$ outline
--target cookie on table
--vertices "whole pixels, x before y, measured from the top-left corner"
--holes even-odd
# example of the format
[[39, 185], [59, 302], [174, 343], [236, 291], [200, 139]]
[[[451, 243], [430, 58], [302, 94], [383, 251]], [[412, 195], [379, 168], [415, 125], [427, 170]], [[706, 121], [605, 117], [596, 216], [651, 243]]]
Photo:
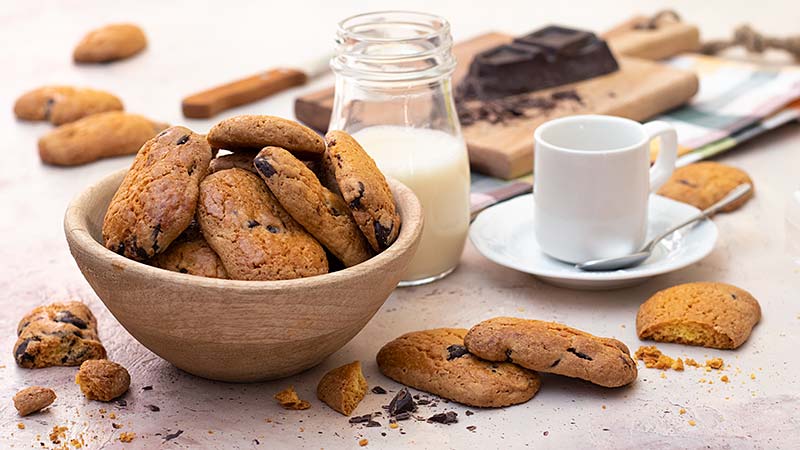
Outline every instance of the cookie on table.
[[122, 396], [129, 388], [131, 379], [128, 371], [121, 365], [106, 359], [90, 360], [82, 363], [76, 376], [75, 381], [79, 386], [84, 395], [87, 399], [108, 402]]
[[[681, 202], [690, 204], [702, 210], [706, 209], [724, 197], [735, 188], [741, 184], [747, 183], [754, 184], [746, 172], [734, 167], [715, 162], [706, 161], [688, 165], [680, 168], [676, 168], [669, 180], [658, 190], [658, 194]], [[721, 210], [723, 212], [729, 212], [737, 209], [746, 203], [753, 196], [754, 188], [749, 193]]]
[[207, 136], [210, 145], [216, 149], [225, 149], [233, 152], [242, 151], [257, 152], [268, 146], [282, 147], [301, 159], [317, 159], [325, 152], [325, 142], [316, 132], [296, 122], [278, 117], [265, 115], [240, 115], [223, 120], [212, 127]]
[[105, 63], [129, 58], [145, 49], [147, 45], [147, 39], [142, 29], [135, 24], [111, 24], [89, 32], [77, 45], [73, 53], [73, 60], [78, 63]]
[[71, 166], [84, 164], [104, 158], [134, 154], [150, 139], [166, 128], [167, 124], [152, 121], [143, 116], [119, 111], [113, 111], [91, 115], [61, 126], [49, 132], [40, 138], [38, 142], [39, 156], [44, 163], [63, 166]]
[[347, 267], [363, 262], [371, 257], [370, 247], [350, 213], [343, 199], [321, 185], [314, 173], [303, 163], [286, 150], [278, 147], [265, 147], [255, 158], [254, 165], [271, 192], [290, 215]]
[[219, 256], [230, 278], [244, 280], [279, 280], [314, 276], [329, 272], [325, 251], [321, 245], [288, 214], [258, 176], [245, 170], [235, 168], [216, 172], [205, 178], [201, 184], [197, 215], [203, 236]]
[[250, 152], [238, 152], [224, 155], [220, 155], [211, 160], [209, 168], [209, 174], [223, 170], [234, 168], [244, 169], [257, 174], [256, 170], [253, 163], [256, 153]]
[[24, 316], [19, 323], [17, 331], [18, 338], [14, 347], [15, 360], [21, 368], [40, 368], [52, 366], [76, 366], [87, 360], [106, 358], [106, 351], [98, 337], [96, 319], [88, 307], [81, 302], [74, 301], [63, 303], [54, 303], [37, 307]]
[[604, 387], [619, 387], [633, 382], [637, 376], [637, 369], [628, 349], [623, 343], [615, 339], [598, 337], [558, 323], [505, 317], [499, 317], [484, 321], [471, 328], [465, 338], [466, 348], [475, 355], [486, 360], [512, 362], [528, 369], [582, 379]]
[[184, 127], [175, 126], [165, 130], [144, 144], [111, 201], [104, 219], [102, 234], [106, 247], [126, 257], [141, 261], [148, 259], [165, 250], [194, 220], [199, 193], [199, 183], [206, 175], [211, 157], [211, 150], [204, 137]]
[[197, 236], [191, 239], [180, 237], [171, 243], [168, 249], [151, 260], [151, 264], [162, 269], [193, 275], [224, 279], [228, 278], [227, 273], [219, 257], [202, 236]]
[[397, 238], [401, 224], [401, 220], [395, 204], [393, 196], [386, 179], [373, 160], [350, 135], [342, 131], [330, 131], [326, 136], [329, 158], [339, 191], [348, 205], [357, 224], [374, 250], [379, 252], [389, 247]]
[[112, 94], [104, 91], [85, 88], [76, 88], [68, 86], [45, 86], [27, 92], [17, 99], [14, 106], [14, 113], [18, 119], [34, 121], [49, 121], [55, 125], [60, 125], [74, 121], [93, 114], [110, 111], [123, 111], [123, 105], [120, 99]]
[[697, 282], [678, 285], [658, 292], [640, 306], [637, 316], [637, 333], [640, 339], [676, 343], [722, 349], [736, 349], [748, 339], [753, 327], [760, 321], [761, 313], [758, 301], [747, 291], [728, 284], [711, 282]]
[[325, 374], [318, 384], [317, 389], [317, 397], [331, 408], [344, 415], [349, 416], [364, 397], [368, 386], [362, 371], [360, 361], [355, 361], [343, 366], [333, 369]]
[[14, 405], [20, 416], [26, 416], [43, 409], [52, 404], [56, 397], [55, 392], [51, 389], [39, 386], [33, 386], [21, 390], [14, 395], [13, 400]]
[[441, 328], [404, 334], [383, 346], [377, 356], [378, 367], [384, 375], [402, 384], [467, 405], [479, 407], [500, 407], [527, 402], [540, 388], [540, 379], [536, 373], [507, 362], [491, 362], [483, 360], [468, 352], [464, 346], [464, 339], [467, 329]]
[[311, 406], [310, 402], [300, 399], [293, 386], [289, 386], [289, 387], [275, 394], [274, 397], [282, 408], [289, 410], [305, 410], [310, 408]]

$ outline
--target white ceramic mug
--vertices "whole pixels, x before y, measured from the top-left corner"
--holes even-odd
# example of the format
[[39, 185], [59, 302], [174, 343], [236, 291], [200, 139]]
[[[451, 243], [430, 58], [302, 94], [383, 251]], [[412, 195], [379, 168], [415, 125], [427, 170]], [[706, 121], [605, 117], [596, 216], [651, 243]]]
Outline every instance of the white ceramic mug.
[[[620, 117], [595, 115], [577, 115], [553, 120], [540, 125], [535, 132], [534, 192], [535, 204], [535, 233], [540, 248], [548, 255], [565, 262], [574, 263], [603, 258], [621, 256], [638, 251], [645, 242], [647, 228], [649, 195], [667, 181], [674, 168], [677, 155], [677, 137], [675, 129], [665, 122], [655, 121], [644, 124]], [[660, 150], [656, 163], [650, 168], [650, 141], [660, 137]]]

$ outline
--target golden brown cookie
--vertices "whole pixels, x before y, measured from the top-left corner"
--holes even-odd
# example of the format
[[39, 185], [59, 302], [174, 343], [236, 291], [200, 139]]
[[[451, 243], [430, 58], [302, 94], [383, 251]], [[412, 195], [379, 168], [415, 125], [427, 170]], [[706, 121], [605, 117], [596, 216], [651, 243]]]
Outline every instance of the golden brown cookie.
[[254, 164], [261, 177], [266, 183], [272, 193], [290, 215], [347, 267], [353, 266], [370, 258], [371, 252], [368, 243], [360, 231], [343, 199], [321, 185], [314, 173], [304, 164], [287, 151], [278, 147], [266, 147], [255, 157]]
[[637, 369], [628, 349], [623, 343], [615, 339], [597, 337], [590, 334], [558, 323], [505, 317], [499, 317], [484, 321], [471, 328], [465, 338], [465, 345], [470, 352], [481, 358], [491, 361], [503, 361], [512, 362], [528, 369], [583, 379], [604, 387], [619, 387], [633, 382], [637, 376]]
[[640, 306], [637, 316], [637, 332], [640, 339], [648, 339], [663, 342], [669, 342], [723, 349], [734, 349], [742, 345], [748, 338], [752, 329], [760, 320], [761, 312], [758, 301], [747, 291], [728, 284], [711, 282], [697, 282], [679, 285], [657, 292]]
[[275, 146], [283, 148], [302, 159], [314, 159], [320, 157], [325, 150], [325, 142], [316, 132], [296, 122], [278, 117], [263, 115], [240, 115], [223, 120], [212, 127], [208, 134], [207, 138], [212, 148], [223, 149], [235, 152], [240, 151], [247, 151], [256, 152], [267, 146]]
[[147, 45], [147, 39], [142, 29], [134, 24], [111, 24], [89, 32], [77, 45], [73, 53], [73, 60], [78, 63], [105, 63], [128, 58], [144, 50]]
[[84, 362], [76, 375], [75, 381], [79, 386], [85, 397], [90, 400], [97, 400], [107, 402], [115, 399], [123, 395], [129, 388], [131, 379], [129, 373], [123, 366], [105, 359], [98, 360], [89, 360]]
[[40, 368], [52, 366], [76, 366], [87, 360], [106, 358], [106, 352], [98, 337], [96, 319], [87, 306], [81, 302], [74, 301], [63, 303], [54, 303], [37, 307], [24, 316], [19, 323], [17, 331], [18, 338], [14, 348], [14, 356], [18, 365], [25, 368]]
[[227, 273], [219, 257], [201, 235], [190, 239], [180, 237], [171, 243], [165, 252], [159, 254], [151, 261], [152, 265], [171, 271], [206, 277], [227, 279]]
[[494, 363], [482, 360], [469, 353], [464, 346], [465, 329], [440, 328], [429, 330], [407, 333], [383, 346], [377, 356], [378, 367], [384, 375], [402, 384], [471, 406], [484, 407], [500, 407], [527, 402], [540, 388], [540, 380], [537, 374], [512, 364], [504, 362]]
[[237, 152], [218, 156], [212, 159], [209, 169], [209, 174], [223, 170], [234, 168], [244, 169], [257, 174], [253, 161], [257, 153], [249, 152]]
[[290, 410], [303, 410], [308, 409], [312, 406], [308, 401], [302, 400], [299, 398], [293, 386], [289, 386], [289, 387], [275, 394], [274, 398], [278, 401], [279, 405], [285, 409]]
[[25, 93], [18, 98], [14, 106], [14, 112], [17, 118], [24, 120], [37, 121], [49, 121], [55, 125], [59, 125], [77, 120], [90, 115], [110, 111], [123, 111], [123, 105], [119, 98], [110, 93], [104, 91], [84, 88], [76, 88], [68, 86], [45, 86]]
[[234, 168], [214, 173], [205, 178], [200, 186], [200, 196], [198, 204], [198, 220], [204, 237], [219, 256], [230, 278], [245, 280], [279, 280], [313, 276], [327, 273], [328, 267], [325, 251], [319, 243], [310, 235], [286, 212], [257, 175], [241, 169]]
[[204, 137], [184, 127], [171, 127], [149, 141], [142, 147], [112, 200], [105, 216], [102, 233], [106, 247], [129, 258], [142, 261], [164, 251], [190, 224], [194, 218], [198, 198], [200, 181], [205, 177], [211, 157], [211, 150]]
[[44, 135], [38, 142], [39, 154], [42, 161], [48, 164], [67, 166], [85, 164], [103, 158], [134, 154], [141, 148], [143, 144], [167, 127], [166, 124], [154, 122], [140, 115], [116, 111], [91, 115], [61, 126]]
[[319, 382], [317, 388], [317, 397], [333, 409], [347, 416], [351, 414], [364, 397], [367, 389], [367, 383], [362, 371], [360, 361], [355, 361], [327, 372]]
[[[658, 194], [678, 201], [690, 204], [702, 210], [706, 209], [721, 199], [736, 187], [745, 183], [754, 184], [747, 173], [737, 168], [715, 162], [707, 161], [688, 165], [676, 169], [668, 181], [658, 190]], [[753, 196], [754, 188], [748, 194], [721, 210], [723, 212], [728, 212], [738, 209]]]
[[374, 250], [379, 252], [390, 246], [398, 236], [401, 222], [392, 193], [384, 176], [370, 156], [363, 149], [356, 140], [343, 131], [331, 131], [326, 136], [330, 160], [338, 188], [348, 205], [357, 224]]
[[38, 386], [33, 386], [20, 390], [13, 398], [13, 403], [20, 416], [25, 416], [41, 410], [52, 404], [56, 397], [55, 392], [51, 389]]

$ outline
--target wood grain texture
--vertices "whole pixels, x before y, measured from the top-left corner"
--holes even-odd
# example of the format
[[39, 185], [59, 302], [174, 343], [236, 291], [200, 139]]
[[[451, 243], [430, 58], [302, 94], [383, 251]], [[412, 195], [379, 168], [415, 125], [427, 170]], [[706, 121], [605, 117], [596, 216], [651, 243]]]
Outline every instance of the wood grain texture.
[[606, 32], [602, 36], [617, 55], [653, 60], [660, 60], [683, 53], [697, 51], [700, 47], [700, 33], [697, 26], [682, 22], [664, 23], [653, 29], [637, 29], [635, 25], [650, 19], [643, 16], [635, 16]]
[[[604, 76], [524, 95], [548, 97], [553, 92], [572, 88], [581, 96], [581, 103], [561, 102], [553, 109], [537, 112], [529, 117], [496, 124], [480, 122], [462, 128], [468, 146], [471, 167], [478, 172], [502, 178], [514, 178], [531, 172], [533, 162], [533, 132], [541, 123], [554, 118], [577, 114], [605, 114], [616, 115], [641, 121], [683, 104], [695, 94], [698, 88], [698, 80], [695, 74], [642, 59], [619, 57], [620, 70]], [[299, 97], [295, 103], [295, 114], [299, 120], [318, 130], [323, 130], [327, 127], [333, 103], [333, 88]], [[453, 77], [456, 85], [464, 76], [474, 55], [484, 50], [511, 40], [511, 36], [500, 33], [487, 33], [456, 45], [453, 50], [459, 62]]]
[[104, 248], [100, 238], [102, 219], [109, 202], [125, 174], [124, 169], [105, 178], [79, 195], [67, 210], [64, 226], [70, 250], [85, 278], [118, 321], [145, 347], [187, 372], [214, 380], [244, 382], [274, 379], [291, 375], [312, 367], [343, 346], [364, 327], [394, 289], [417, 247], [422, 227], [421, 207], [416, 197], [408, 188], [395, 181], [389, 180], [404, 223], [399, 238], [387, 250], [363, 263], [341, 271], [309, 278], [280, 281], [242, 281], [205, 278], [163, 270], [127, 259]]

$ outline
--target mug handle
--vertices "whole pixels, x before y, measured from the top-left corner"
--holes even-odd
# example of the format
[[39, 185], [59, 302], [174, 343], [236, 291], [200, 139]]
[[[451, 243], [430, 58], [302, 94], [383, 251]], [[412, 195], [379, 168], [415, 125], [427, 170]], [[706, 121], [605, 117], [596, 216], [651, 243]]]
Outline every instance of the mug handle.
[[656, 137], [660, 137], [659, 153], [655, 162], [650, 171], [650, 191], [653, 192], [664, 184], [669, 178], [674, 170], [677, 157], [677, 134], [673, 126], [663, 121], [652, 121], [643, 125], [644, 130], [648, 137], [648, 144], [653, 141]]

